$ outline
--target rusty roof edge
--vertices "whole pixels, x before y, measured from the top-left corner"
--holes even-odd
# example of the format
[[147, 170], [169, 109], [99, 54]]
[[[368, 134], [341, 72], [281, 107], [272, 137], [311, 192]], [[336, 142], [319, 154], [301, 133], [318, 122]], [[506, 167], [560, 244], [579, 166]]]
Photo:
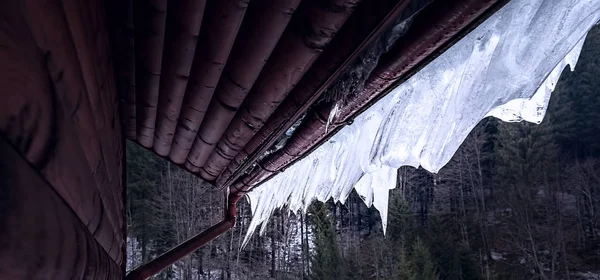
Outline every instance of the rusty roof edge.
[[285, 100], [289, 93], [310, 69], [316, 60], [323, 54], [323, 50], [329, 47], [330, 42], [337, 36], [339, 31], [354, 12], [356, 6], [363, 0], [328, 0], [327, 3], [307, 2], [300, 17], [292, 24], [292, 28], [286, 31], [247, 97], [232, 120], [213, 151], [200, 171], [201, 175], [208, 179], [216, 179], [233, 159], [275, 112], [279, 104]]
[[[446, 42], [441, 45], [438, 49], [418, 63], [411, 69], [392, 83], [364, 105], [349, 116], [343, 118], [351, 120], [359, 114], [363, 112], [389, 93], [396, 87], [407, 80], [424, 67], [478, 26], [511, 0], [498, 0], [482, 13], [471, 21], [466, 27], [460, 30]], [[237, 188], [243, 187], [246, 188], [252, 188], [257, 187], [271, 179], [278, 173], [302, 159], [312, 152], [328, 140], [349, 122], [343, 122], [342, 124], [335, 127], [320, 137], [319, 141], [311, 145], [300, 155], [296, 156], [278, 168], [278, 171], [272, 172], [263, 167], [264, 163], [259, 163], [259, 168], [247, 175], [238, 177], [236, 181], [230, 185]], [[280, 155], [272, 155], [279, 157]]]
[[[319, 86], [317, 91], [310, 97], [308, 101], [293, 114], [293, 117], [289, 118], [284, 124], [279, 126], [270, 133], [270, 137], [241, 164], [237, 168], [227, 179], [221, 178], [217, 178], [217, 187], [229, 187], [249, 168], [253, 165], [260, 155], [264, 153], [271, 146], [275, 143], [279, 136], [286, 132], [310, 106], [314, 104], [322, 94], [332, 83], [336, 81], [339, 76], [344, 73], [347, 69], [363, 52], [367, 48], [384, 32], [393, 25], [395, 21], [404, 11], [409, 1], [399, 1], [394, 7], [375, 27], [351, 54], [344, 61], [340, 67]], [[225, 174], [224, 172], [221, 176]]]

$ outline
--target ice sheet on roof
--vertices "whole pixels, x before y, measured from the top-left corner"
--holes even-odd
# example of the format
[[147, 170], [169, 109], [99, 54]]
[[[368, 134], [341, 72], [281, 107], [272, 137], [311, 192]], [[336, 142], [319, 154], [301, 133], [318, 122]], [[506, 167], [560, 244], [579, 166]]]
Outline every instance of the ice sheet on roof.
[[311, 154], [261, 186], [249, 193], [253, 216], [247, 239], [261, 223], [263, 232], [267, 220], [275, 209], [287, 205], [291, 211], [304, 211], [314, 199], [325, 201], [332, 198], [343, 203], [354, 187], [368, 206], [373, 205], [380, 212], [384, 229], [387, 222], [388, 191], [396, 186], [396, 170], [403, 165], [420, 166], [435, 173], [448, 162], [468, 134], [483, 117], [492, 116], [508, 121], [522, 121], [540, 122], [543, 118], [550, 95], [562, 70], [568, 65], [573, 69], [579, 55], [586, 33], [600, 19], [600, 0], [513, 0], [469, 34], [407, 81], [355, 119], [353, 124], [345, 128]]

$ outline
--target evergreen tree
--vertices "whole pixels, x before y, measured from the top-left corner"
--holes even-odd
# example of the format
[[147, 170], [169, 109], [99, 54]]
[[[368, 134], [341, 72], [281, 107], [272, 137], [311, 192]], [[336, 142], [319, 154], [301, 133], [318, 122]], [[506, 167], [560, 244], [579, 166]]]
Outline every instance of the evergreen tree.
[[396, 270], [394, 272], [394, 279], [403, 280], [417, 280], [416, 275], [416, 271], [414, 271], [414, 268], [407, 255], [406, 252], [405, 248], [402, 248], [398, 251], [400, 252], [400, 256], [398, 257]]
[[600, 25], [596, 25], [589, 32], [583, 47], [582, 52], [574, 72], [571, 75], [573, 81], [570, 91], [571, 98], [574, 104], [573, 108], [576, 113], [576, 121], [578, 146], [581, 157], [596, 156], [600, 156], [600, 115], [600, 110], [598, 110], [600, 103], [600, 62]]
[[136, 237], [141, 247], [143, 263], [151, 258], [150, 243], [155, 239], [153, 235], [156, 234], [157, 223], [155, 210], [153, 206], [154, 196], [160, 183], [160, 177], [162, 170], [162, 162], [155, 156], [134, 143], [127, 141], [126, 146], [126, 158], [127, 168], [126, 172], [127, 186], [127, 201], [128, 231], [129, 235]]
[[[545, 122], [539, 125], [528, 123], [500, 123], [496, 149], [496, 183], [502, 194], [500, 206], [509, 213], [501, 217], [507, 224], [504, 238], [510, 241], [513, 253], [526, 261], [525, 266], [536, 273], [535, 277], [546, 278], [542, 253], [544, 249], [545, 237], [541, 235], [542, 225], [548, 221], [544, 219], [545, 205], [541, 205], [541, 199], [545, 196], [551, 195], [544, 186], [550, 185], [557, 173], [557, 146], [554, 142], [551, 123]], [[521, 248], [529, 248], [530, 252], [525, 252]]]
[[501, 186], [509, 188], [508, 190], [518, 191], [527, 189], [534, 191], [537, 185], [541, 183], [550, 176], [554, 175], [549, 168], [555, 165], [557, 158], [557, 146], [554, 142], [554, 138], [552, 132], [552, 125], [548, 122], [544, 122], [540, 125], [524, 122], [519, 123], [503, 123], [499, 124], [499, 133], [497, 137], [496, 154], [496, 169], [497, 181]]
[[386, 239], [392, 248], [393, 249], [408, 247], [406, 245], [411, 243], [414, 237], [416, 230], [416, 224], [414, 214], [411, 210], [407, 202], [404, 198], [400, 191], [393, 190], [389, 199], [388, 222], [386, 233]]
[[412, 249], [411, 260], [410, 260], [413, 271], [414, 279], [427, 280], [435, 280], [440, 279], [431, 256], [427, 247], [421, 239], [417, 238], [414, 243]]
[[312, 207], [313, 230], [315, 239], [314, 244], [314, 254], [311, 261], [311, 271], [310, 278], [314, 280], [327, 280], [344, 279], [344, 263], [339, 251], [336, 236], [336, 231], [332, 220], [330, 212], [325, 203], [315, 202]]
[[[170, 216], [166, 215], [164, 211], [158, 211], [157, 199], [160, 192], [161, 180], [164, 171], [168, 168], [168, 164], [163, 160], [135, 143], [128, 141], [126, 143], [126, 160], [127, 168], [126, 172], [127, 192], [127, 215], [128, 219], [127, 228], [128, 236], [135, 238], [139, 243], [142, 259], [142, 264], [165, 252], [176, 244], [172, 230], [172, 220]], [[171, 267], [154, 277], [157, 279], [171, 279], [173, 273]], [[136, 263], [135, 266], [140, 265]]]
[[575, 111], [573, 98], [570, 90], [573, 86], [574, 80], [574, 74], [567, 67], [563, 72], [557, 85], [550, 98], [544, 122], [551, 122], [555, 140], [565, 154], [570, 154], [574, 155], [577, 153], [575, 145], [572, 145], [577, 139], [578, 130], [576, 124], [577, 114]]
[[481, 279], [480, 275], [477, 269], [477, 265], [474, 259], [467, 243], [461, 239], [461, 235], [459, 226], [450, 214], [445, 216], [437, 216], [430, 218], [428, 226], [424, 231], [425, 240], [430, 248], [429, 252], [439, 269], [439, 279]]
[[583, 158], [600, 155], [600, 110], [597, 109], [600, 105], [600, 64], [600, 24], [590, 30], [576, 66], [572, 73], [569, 68], [564, 70], [554, 92], [553, 91], [548, 110], [548, 114], [555, 130], [557, 142], [561, 146], [562, 152], [572, 157]]
[[345, 256], [344, 261], [345, 265], [347, 268], [345, 271], [345, 277], [343, 277], [343, 279], [352, 280], [356, 279], [357, 280], [363, 279], [360, 267], [360, 264], [357, 258], [359, 255], [357, 248], [353, 245], [349, 250], [347, 255]]

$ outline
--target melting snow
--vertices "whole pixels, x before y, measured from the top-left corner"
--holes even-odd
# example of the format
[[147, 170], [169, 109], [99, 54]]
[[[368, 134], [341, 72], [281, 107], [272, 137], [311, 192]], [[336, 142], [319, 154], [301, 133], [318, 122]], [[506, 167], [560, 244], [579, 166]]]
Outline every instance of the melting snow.
[[528, 121], [538, 123], [543, 119], [550, 95], [563, 69], [568, 65], [573, 69], [577, 61], [587, 31], [600, 19], [600, 0], [513, 0], [482, 24], [411, 78], [356, 118], [353, 124], [346, 127], [308, 156], [248, 194], [254, 216], [245, 240], [262, 224], [261, 233], [265, 230], [267, 220], [275, 209], [287, 205], [292, 212], [305, 211], [313, 200], [325, 201], [330, 198], [343, 204], [353, 187], [368, 206], [373, 205], [380, 213], [384, 230], [387, 223], [388, 190], [395, 188], [397, 168], [406, 165], [421, 167], [436, 173], [448, 162], [468, 134], [483, 117], [492, 116], [508, 121]]

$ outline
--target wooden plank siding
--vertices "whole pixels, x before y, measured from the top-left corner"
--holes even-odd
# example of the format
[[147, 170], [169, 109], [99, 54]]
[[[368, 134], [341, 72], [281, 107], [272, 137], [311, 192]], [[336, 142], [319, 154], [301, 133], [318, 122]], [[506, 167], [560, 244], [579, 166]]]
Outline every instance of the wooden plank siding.
[[42, 178], [39, 173], [4, 140], [0, 138], [0, 209], [0, 267], [0, 278], [5, 279], [122, 279], [122, 270], [98, 244], [82, 222], [49, 183]]
[[[110, 265], [110, 279], [122, 278], [125, 258], [123, 184], [123, 142], [111, 53], [105, 2], [100, 0], [83, 1], [73, 0], [26, 0], [22, 1], [0, 0], [0, 128], [0, 137], [10, 144], [31, 165], [24, 175], [40, 174], [45, 182], [32, 182], [22, 179], [3, 180], [4, 188], [27, 188], [52, 187], [53, 195], [67, 204], [58, 207], [55, 202], [34, 203], [44, 197], [33, 193], [31, 198], [24, 197], [28, 192], [19, 193], [15, 199], [28, 200], [27, 211], [8, 209], [12, 219], [14, 215], [43, 215], [47, 218], [58, 217], [56, 223], [65, 225], [61, 216], [37, 213], [48, 211], [60, 212], [71, 211], [70, 224], [78, 224], [72, 229], [57, 229], [44, 224], [30, 230], [40, 232], [47, 230], [45, 243], [57, 242], [51, 238], [63, 238], [51, 234], [61, 232], [79, 237], [64, 240], [61, 244], [67, 248], [88, 243], [87, 248], [97, 246], [101, 249], [96, 255], [107, 254], [109, 261], [101, 258], [74, 260], [87, 266], [96, 265], [104, 267], [88, 267], [99, 271]], [[12, 228], [0, 226], [0, 236], [15, 236]], [[32, 235], [23, 233], [23, 242], [32, 242], [41, 246], [41, 240], [25, 240]], [[2, 168], [7, 168], [7, 156], [3, 147], [1, 156], [3, 163]], [[5, 257], [10, 247], [0, 246], [0, 256]], [[19, 200], [10, 202], [15, 207], [21, 207]], [[4, 210], [6, 201], [0, 201], [0, 208]], [[72, 277], [50, 277], [49, 279], [66, 279]], [[80, 224], [86, 230], [80, 233]], [[112, 265], [118, 268], [114, 275]], [[6, 263], [0, 258], [0, 266]], [[5, 279], [1, 270], [0, 278]], [[23, 168], [24, 164], [14, 164]]]

